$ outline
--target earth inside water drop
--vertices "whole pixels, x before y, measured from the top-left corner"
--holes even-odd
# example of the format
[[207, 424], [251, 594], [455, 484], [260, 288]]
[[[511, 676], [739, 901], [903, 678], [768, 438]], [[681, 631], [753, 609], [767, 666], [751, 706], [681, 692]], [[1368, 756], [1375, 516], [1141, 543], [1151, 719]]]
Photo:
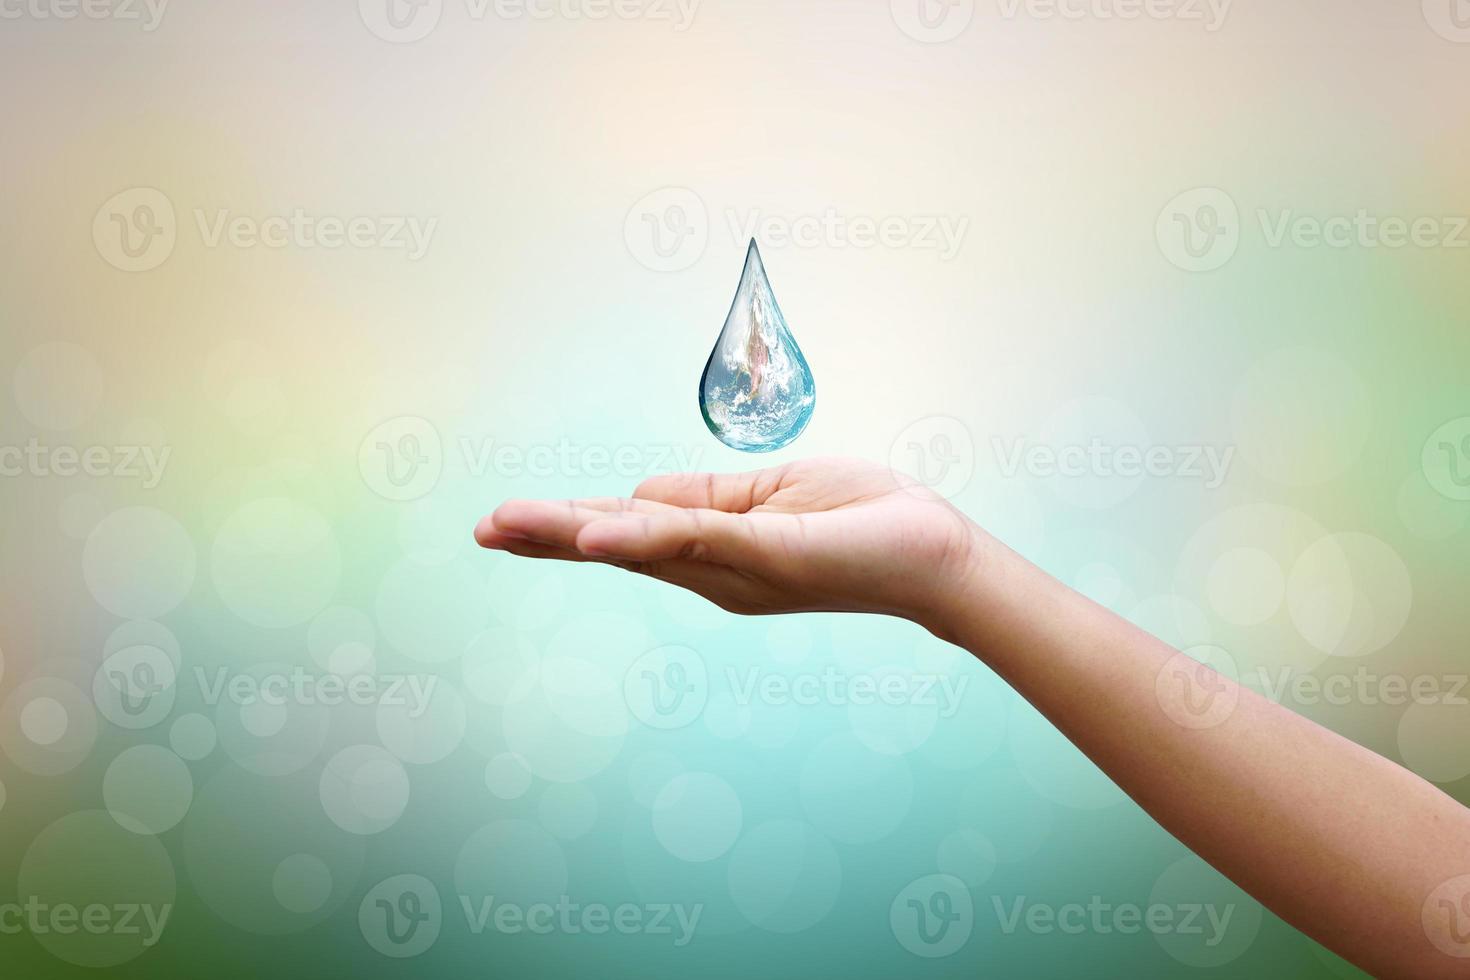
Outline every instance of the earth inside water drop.
[[810, 368], [788, 327], [771, 288], [755, 240], [750, 242], [737, 292], [700, 382], [700, 408], [708, 428], [722, 443], [745, 452], [770, 452], [788, 445], [802, 433], [811, 418], [815, 403], [815, 387]]

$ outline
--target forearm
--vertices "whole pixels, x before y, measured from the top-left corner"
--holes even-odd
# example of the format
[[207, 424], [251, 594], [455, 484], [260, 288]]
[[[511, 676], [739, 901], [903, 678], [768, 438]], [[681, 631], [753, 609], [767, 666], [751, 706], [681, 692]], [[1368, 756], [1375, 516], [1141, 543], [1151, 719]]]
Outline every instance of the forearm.
[[1470, 959], [1452, 958], [1431, 944], [1420, 912], [1433, 891], [1448, 879], [1470, 873], [1470, 811], [1412, 773], [1220, 676], [1197, 670], [1172, 648], [1069, 589], [982, 534], [971, 574], [936, 630], [968, 648], [1016, 688], [1165, 828], [1286, 920], [1375, 974], [1395, 976], [1470, 976]]

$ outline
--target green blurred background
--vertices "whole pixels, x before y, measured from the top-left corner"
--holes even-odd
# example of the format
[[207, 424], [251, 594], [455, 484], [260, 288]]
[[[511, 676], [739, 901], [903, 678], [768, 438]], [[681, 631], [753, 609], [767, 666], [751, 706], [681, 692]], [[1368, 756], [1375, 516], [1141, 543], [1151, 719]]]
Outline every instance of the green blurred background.
[[[1186, 852], [978, 662], [899, 621], [817, 616], [742, 621], [658, 583], [476, 551], [471, 527], [502, 498], [627, 493], [643, 476], [685, 468], [734, 470], [816, 454], [864, 455], [916, 473], [1052, 573], [1180, 647], [1223, 650], [1241, 679], [1470, 800], [1470, 713], [1463, 603], [1470, 496], [1470, 241], [1463, 92], [1470, 53], [1451, 0], [1361, 3], [1125, 5], [906, 0], [627, 0], [137, 4], [32, 0], [0, 7], [1, 378], [0, 953], [8, 976], [658, 976], [1355, 976]], [[695, 390], [752, 235], [817, 381], [817, 414], [801, 440], [772, 458], [742, 457], [704, 431]], [[475, 925], [488, 895], [513, 909], [576, 904], [545, 933]], [[1152, 449], [1155, 472], [1120, 476], [1112, 464]], [[97, 926], [66, 932], [68, 907]]]

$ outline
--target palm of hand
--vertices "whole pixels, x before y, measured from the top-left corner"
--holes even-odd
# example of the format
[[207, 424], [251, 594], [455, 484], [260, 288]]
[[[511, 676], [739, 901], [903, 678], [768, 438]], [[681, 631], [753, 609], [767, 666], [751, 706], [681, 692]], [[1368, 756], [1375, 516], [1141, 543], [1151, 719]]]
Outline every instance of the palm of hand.
[[530, 557], [607, 562], [691, 589], [730, 611], [753, 614], [820, 610], [880, 612], [922, 618], [935, 602], [939, 585], [969, 569], [974, 527], [957, 511], [925, 489], [883, 467], [857, 460], [806, 460], [778, 468], [733, 476], [681, 475], [647, 480], [629, 500], [610, 498], [561, 502], [509, 501], [481, 523], [475, 535], [482, 545]]

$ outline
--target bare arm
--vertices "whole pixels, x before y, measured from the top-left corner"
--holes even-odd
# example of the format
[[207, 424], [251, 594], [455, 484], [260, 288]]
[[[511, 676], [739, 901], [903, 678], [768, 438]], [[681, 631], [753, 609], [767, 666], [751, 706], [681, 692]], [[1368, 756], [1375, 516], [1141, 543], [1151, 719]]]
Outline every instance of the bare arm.
[[1414, 774], [1207, 669], [1059, 583], [987, 535], [948, 505], [879, 467], [852, 461], [817, 460], [745, 475], [668, 477], [646, 482], [631, 500], [508, 501], [476, 529], [481, 545], [531, 557], [608, 562], [694, 590], [731, 611], [754, 614], [818, 610], [877, 612], [907, 617], [971, 651], [1007, 680], [1164, 827], [1289, 923], [1378, 976], [1470, 977], [1470, 811]]
[[1439, 886], [1470, 871], [1470, 811], [1414, 774], [1211, 671], [1052, 579], [1001, 546], [991, 544], [976, 569], [989, 584], [957, 596], [950, 630], [960, 643], [992, 666], [1168, 831], [1292, 925], [1377, 976], [1470, 976], [1470, 959], [1456, 959], [1443, 950], [1470, 949], [1470, 916], [1450, 914], [1470, 893], [1470, 878], [1457, 889]]

